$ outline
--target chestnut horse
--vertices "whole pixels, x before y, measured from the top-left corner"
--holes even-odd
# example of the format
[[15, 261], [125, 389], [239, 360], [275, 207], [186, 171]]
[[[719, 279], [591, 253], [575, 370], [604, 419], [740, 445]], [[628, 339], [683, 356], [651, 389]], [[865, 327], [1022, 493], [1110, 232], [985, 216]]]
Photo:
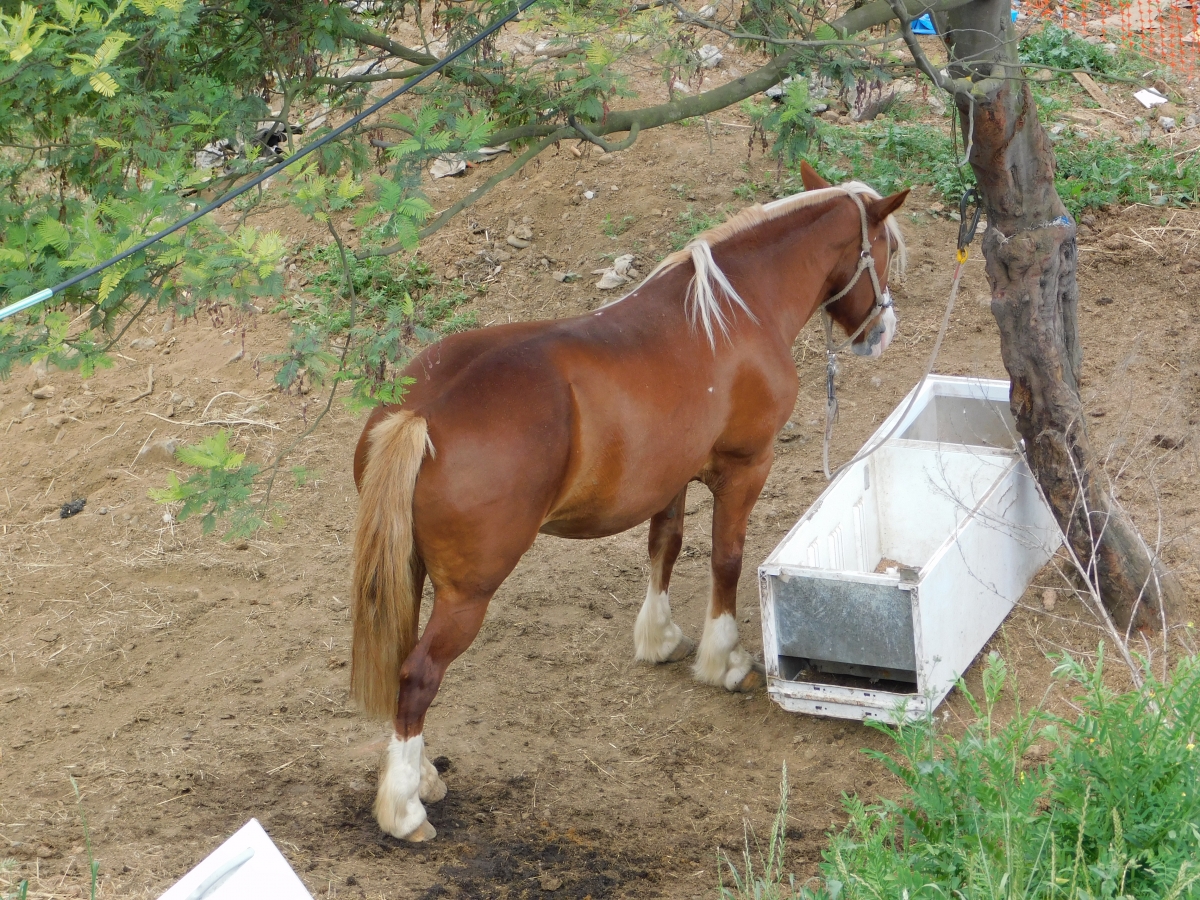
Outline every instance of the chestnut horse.
[[[449, 664], [473, 642], [494, 593], [541, 532], [569, 538], [596, 538], [622, 532], [649, 519], [650, 580], [634, 629], [635, 658], [650, 663], [674, 662], [688, 657], [696, 646], [671, 619], [667, 586], [681, 546], [686, 489], [691, 481], [703, 482], [713, 494], [711, 603], [693, 669], [696, 679], [735, 692], [762, 684], [762, 670], [739, 645], [734, 609], [748, 517], [771, 468], [775, 436], [793, 410], [799, 383], [790, 349], [801, 328], [817, 310], [826, 310], [861, 355], [880, 355], [894, 335], [896, 321], [885, 285], [892, 259], [903, 261], [903, 245], [893, 216], [908, 191], [884, 198], [860, 182], [833, 187], [805, 168], [806, 192], [743, 211], [666, 258], [640, 286], [621, 300], [579, 317], [499, 326], [453, 335], [421, 352], [403, 371], [413, 381], [402, 408], [383, 405], [370, 416], [356, 450], [353, 473], [361, 495], [354, 540], [352, 694], [367, 713], [394, 720], [394, 730], [382, 763], [374, 812], [383, 831], [415, 842], [436, 836], [421, 801], [438, 802], [447, 790], [424, 752], [423, 721]], [[435, 588], [431, 617], [417, 641], [418, 619], [426, 576]]]

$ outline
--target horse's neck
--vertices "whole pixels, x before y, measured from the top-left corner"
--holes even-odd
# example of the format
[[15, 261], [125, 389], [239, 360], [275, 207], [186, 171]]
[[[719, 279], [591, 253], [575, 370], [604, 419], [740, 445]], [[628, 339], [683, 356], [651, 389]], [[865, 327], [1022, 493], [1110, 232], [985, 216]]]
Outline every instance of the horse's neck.
[[712, 248], [718, 265], [724, 265], [733, 284], [763, 326], [778, 332], [781, 339], [790, 346], [816, 310], [822, 291], [843, 254], [849, 229], [842, 227], [842, 218], [849, 222], [849, 211], [843, 217], [835, 199], [828, 202], [805, 207], [766, 222]]

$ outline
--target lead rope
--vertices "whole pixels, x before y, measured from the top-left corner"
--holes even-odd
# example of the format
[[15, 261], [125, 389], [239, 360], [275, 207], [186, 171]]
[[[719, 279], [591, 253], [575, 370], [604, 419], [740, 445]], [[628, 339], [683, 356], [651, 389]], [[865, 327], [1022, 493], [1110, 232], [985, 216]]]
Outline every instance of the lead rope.
[[[833, 423], [837, 413], [837, 404], [833, 380], [837, 373], [836, 357], [830, 354], [827, 363], [827, 409], [825, 435], [823, 449], [823, 466], [827, 482], [844, 469], [868, 457], [894, 434], [907, 417], [934, 367], [949, 324], [956, 300], [962, 274], [969, 256], [969, 247], [981, 218], [982, 208], [977, 190], [972, 188], [965, 191], [960, 201], [960, 224], [956, 257], [956, 263], [946, 309], [931, 353], [923, 375], [913, 391], [905, 408], [892, 427], [882, 438], [862, 450], [831, 475], [828, 462]], [[831, 320], [826, 316], [825, 323], [828, 346], [831, 342]], [[973, 203], [974, 213], [968, 225], [967, 210]]]

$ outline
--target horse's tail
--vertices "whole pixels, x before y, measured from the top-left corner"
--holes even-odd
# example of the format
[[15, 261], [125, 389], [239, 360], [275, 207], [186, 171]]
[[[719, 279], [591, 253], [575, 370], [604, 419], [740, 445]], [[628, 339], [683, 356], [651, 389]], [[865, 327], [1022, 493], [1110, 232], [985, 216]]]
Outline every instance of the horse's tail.
[[413, 532], [413, 497], [418, 473], [427, 450], [432, 454], [426, 420], [405, 410], [382, 419], [371, 431], [356, 523], [353, 583], [353, 631], [351, 695], [368, 715], [386, 719], [394, 716], [400, 668], [416, 642], [420, 603], [414, 570], [416, 566]]

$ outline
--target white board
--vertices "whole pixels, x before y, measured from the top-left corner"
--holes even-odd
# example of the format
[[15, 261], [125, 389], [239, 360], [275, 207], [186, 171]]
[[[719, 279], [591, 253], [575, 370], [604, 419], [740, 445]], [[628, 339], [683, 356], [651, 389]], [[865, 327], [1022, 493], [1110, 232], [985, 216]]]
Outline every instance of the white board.
[[313, 900], [311, 895], [257, 820], [251, 820], [161, 896], [158, 900], [278, 900]]

